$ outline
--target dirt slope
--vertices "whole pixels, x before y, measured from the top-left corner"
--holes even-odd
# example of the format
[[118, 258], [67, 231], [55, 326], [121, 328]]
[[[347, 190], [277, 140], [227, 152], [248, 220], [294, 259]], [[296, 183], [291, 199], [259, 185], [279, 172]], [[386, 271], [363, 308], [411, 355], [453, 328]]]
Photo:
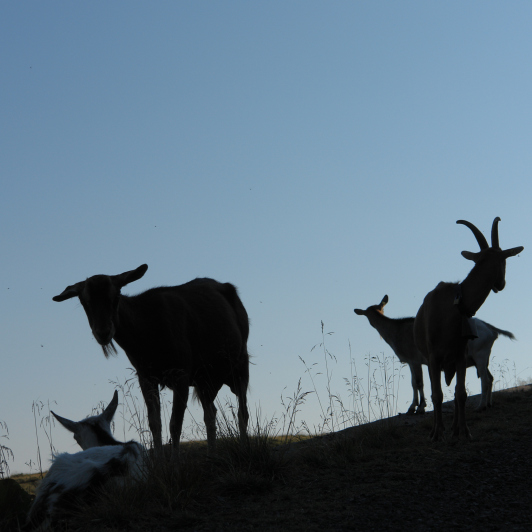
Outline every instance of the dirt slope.
[[[222, 472], [217, 461], [201, 457], [196, 468], [203, 471], [196, 481], [183, 484], [175, 501], [142, 504], [138, 503], [121, 512], [110, 506], [93, 510], [63, 524], [62, 530], [148, 530], [227, 531], [270, 530], [294, 531], [313, 530], [345, 531], [349, 530], [372, 531], [401, 530], [416, 531], [447, 530], [532, 531], [532, 388], [526, 387], [514, 392], [499, 392], [494, 395], [494, 407], [483, 413], [476, 413], [468, 406], [467, 417], [474, 441], [449, 441], [434, 443], [427, 441], [433, 419], [431, 412], [419, 417], [401, 416], [284, 447], [276, 451], [277, 466], [271, 470], [233, 463]], [[447, 428], [451, 425], [452, 413], [444, 416]]]

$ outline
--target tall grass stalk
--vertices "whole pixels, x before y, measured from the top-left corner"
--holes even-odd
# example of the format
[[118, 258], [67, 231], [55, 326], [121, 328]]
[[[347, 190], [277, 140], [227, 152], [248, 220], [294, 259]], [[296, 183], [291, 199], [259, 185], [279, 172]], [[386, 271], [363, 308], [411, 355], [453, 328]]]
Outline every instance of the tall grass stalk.
[[[36, 454], [37, 462], [37, 469], [43, 479], [42, 463], [40, 447], [39, 440], [38, 428], [37, 419], [38, 414], [40, 418], [40, 414], [41, 410], [44, 406], [43, 402], [37, 401], [33, 401], [32, 406], [32, 411], [34, 419], [34, 424], [35, 432], [37, 447], [37, 456]], [[29, 463], [31, 470], [31, 463], [32, 465], [31, 459]]]
[[115, 388], [121, 390], [121, 412], [123, 441], [129, 440], [129, 431], [135, 433], [138, 441], [147, 448], [152, 447], [152, 437], [151, 432], [148, 427], [145, 403], [140, 399], [138, 393], [139, 389], [138, 380], [135, 375], [122, 382], [118, 379], [109, 381]]
[[499, 377], [494, 379], [493, 386], [493, 391], [503, 390], [517, 385], [517, 372], [515, 362], [512, 362], [508, 359], [504, 359], [501, 363], [496, 362], [496, 356], [493, 356], [491, 360], [491, 365], [494, 373]]
[[325, 333], [325, 325], [321, 321], [321, 329], [322, 341], [311, 349], [311, 352], [320, 347], [324, 357], [326, 382], [324, 392], [326, 397], [322, 398], [317, 383], [316, 377], [323, 374], [319, 369], [318, 362], [308, 363], [301, 357], [299, 357], [305, 368], [305, 374], [309, 376], [313, 392], [316, 396], [321, 414], [321, 422], [315, 429], [315, 433], [322, 434], [396, 415], [398, 410], [399, 385], [402, 378], [401, 373], [402, 367], [394, 356], [390, 357], [369, 355], [365, 356], [366, 374], [365, 379], [359, 376], [356, 363], [353, 357], [350, 343], [348, 344], [349, 356], [349, 370], [350, 378], [344, 377], [343, 381], [347, 388], [349, 400], [346, 404], [339, 393], [333, 391], [332, 385], [333, 379], [333, 367], [338, 364], [338, 359], [329, 349], [327, 345], [327, 337], [334, 333]]
[[303, 430], [308, 433], [308, 429], [304, 423], [298, 430], [296, 423], [297, 414], [301, 412], [301, 409], [305, 403], [308, 395], [313, 393], [309, 391], [303, 392], [301, 385], [301, 379], [300, 377], [295, 391], [292, 396], [285, 398], [281, 393], [281, 405], [283, 406], [284, 410], [281, 416], [282, 420], [282, 426], [280, 432], [281, 436], [284, 440], [283, 443], [286, 443], [292, 439], [294, 435], [298, 434]]
[[[10, 470], [8, 460], [14, 460], [14, 455], [11, 449], [5, 445], [0, 444], [0, 479], [7, 478], [10, 474]], [[1, 420], [0, 421], [1, 438], [9, 439], [9, 432], [7, 424]]]

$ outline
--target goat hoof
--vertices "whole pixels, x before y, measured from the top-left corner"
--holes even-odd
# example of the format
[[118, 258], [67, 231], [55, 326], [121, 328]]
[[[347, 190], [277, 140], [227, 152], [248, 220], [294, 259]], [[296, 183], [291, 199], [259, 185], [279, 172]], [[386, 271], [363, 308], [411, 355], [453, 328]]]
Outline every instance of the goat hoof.
[[458, 441], [459, 439], [463, 439], [467, 441], [471, 441], [472, 439], [471, 434], [468, 428], [460, 430], [458, 429], [452, 431], [452, 440], [454, 441]]
[[429, 440], [432, 442], [436, 442], [441, 441], [445, 438], [443, 438], [443, 433], [441, 433], [435, 432], [430, 435]]
[[416, 410], [416, 415], [424, 415], [425, 413], [425, 409], [420, 407]]

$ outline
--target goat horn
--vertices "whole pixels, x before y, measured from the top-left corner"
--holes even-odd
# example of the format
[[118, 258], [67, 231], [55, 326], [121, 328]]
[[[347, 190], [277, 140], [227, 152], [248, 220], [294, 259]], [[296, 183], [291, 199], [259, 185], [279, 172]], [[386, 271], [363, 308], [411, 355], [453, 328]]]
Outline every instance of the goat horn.
[[478, 243], [481, 249], [481, 250], [488, 249], [489, 245], [486, 239], [480, 230], [470, 222], [463, 220], [459, 220], [455, 223], [462, 224], [466, 226], [471, 229], [471, 230], [475, 236]]
[[500, 248], [499, 244], [498, 227], [498, 221], [499, 223], [501, 221], [500, 217], [496, 217], [493, 222], [492, 229], [491, 237], [492, 243], [492, 248]]

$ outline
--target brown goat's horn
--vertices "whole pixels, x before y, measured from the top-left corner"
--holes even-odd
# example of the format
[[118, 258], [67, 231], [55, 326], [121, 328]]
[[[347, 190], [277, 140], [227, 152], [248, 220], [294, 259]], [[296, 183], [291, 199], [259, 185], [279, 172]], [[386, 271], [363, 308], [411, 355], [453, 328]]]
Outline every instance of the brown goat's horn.
[[492, 229], [491, 237], [492, 243], [492, 248], [500, 248], [499, 242], [498, 229], [498, 222], [502, 221], [501, 220], [500, 217], [496, 217], [493, 222]]
[[480, 230], [470, 222], [463, 220], [459, 220], [455, 223], [462, 224], [466, 226], [471, 229], [471, 230], [475, 236], [478, 243], [481, 249], [481, 250], [488, 249], [489, 245], [486, 239]]

